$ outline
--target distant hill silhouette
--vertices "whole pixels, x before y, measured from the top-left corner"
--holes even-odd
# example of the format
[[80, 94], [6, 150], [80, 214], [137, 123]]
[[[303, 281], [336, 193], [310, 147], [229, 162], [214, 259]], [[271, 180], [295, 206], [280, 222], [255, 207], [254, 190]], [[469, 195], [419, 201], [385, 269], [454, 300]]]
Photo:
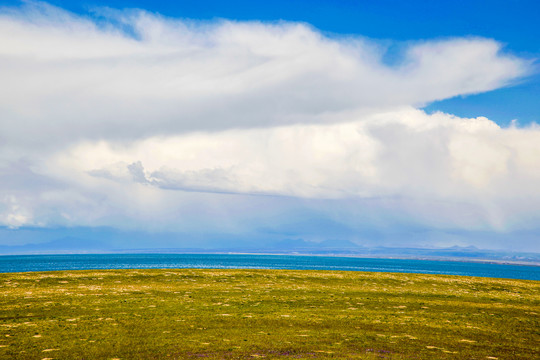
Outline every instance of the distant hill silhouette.
[[90, 241], [74, 237], [64, 237], [62, 238], [42, 243], [18, 245], [0, 245], [0, 254], [13, 254], [36, 253], [62, 253], [85, 252], [97, 251], [102, 252], [109, 250], [113, 250], [108, 245], [102, 242], [94, 240]]

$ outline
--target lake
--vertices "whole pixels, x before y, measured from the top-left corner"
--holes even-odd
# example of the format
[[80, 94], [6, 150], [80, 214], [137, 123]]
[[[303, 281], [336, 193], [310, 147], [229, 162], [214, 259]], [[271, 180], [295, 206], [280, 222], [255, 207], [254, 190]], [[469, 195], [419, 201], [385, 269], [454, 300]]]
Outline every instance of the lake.
[[285, 269], [308, 270], [331, 270], [354, 271], [419, 273], [473, 276], [533, 280], [540, 280], [540, 266], [532, 266], [446, 261], [413, 260], [395, 259], [378, 259], [347, 257], [283, 255], [251, 255], [229, 254], [70, 254], [68, 255], [10, 255], [0, 256], [0, 272], [14, 272], [70, 270], [112, 269], [192, 268], [241, 269]]

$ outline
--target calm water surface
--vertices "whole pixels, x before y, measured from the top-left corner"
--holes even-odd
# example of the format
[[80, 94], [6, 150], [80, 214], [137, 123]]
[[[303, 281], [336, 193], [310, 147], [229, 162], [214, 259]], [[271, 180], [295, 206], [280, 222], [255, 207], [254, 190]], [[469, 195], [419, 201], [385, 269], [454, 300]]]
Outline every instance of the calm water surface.
[[63, 270], [115, 269], [188, 268], [237, 269], [247, 268], [252, 269], [342, 270], [351, 271], [392, 272], [457, 275], [534, 280], [540, 280], [540, 267], [536, 266], [505, 265], [499, 264], [440, 261], [387, 259], [374, 259], [343, 257], [276, 255], [238, 255], [216, 254], [78, 254], [74, 255], [16, 255], [0, 256], [0, 272], [17, 272]]

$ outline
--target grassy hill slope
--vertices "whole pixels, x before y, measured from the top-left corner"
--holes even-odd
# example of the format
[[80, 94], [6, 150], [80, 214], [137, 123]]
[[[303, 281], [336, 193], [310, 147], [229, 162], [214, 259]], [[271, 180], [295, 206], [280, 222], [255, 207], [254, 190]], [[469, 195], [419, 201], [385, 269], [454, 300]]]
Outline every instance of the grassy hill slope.
[[540, 359], [540, 282], [532, 281], [410, 274], [312, 271], [258, 270], [198, 270], [119, 270], [0, 274], [0, 359], [7, 359], [284, 359], [362, 359], [381, 358], [404, 359]]

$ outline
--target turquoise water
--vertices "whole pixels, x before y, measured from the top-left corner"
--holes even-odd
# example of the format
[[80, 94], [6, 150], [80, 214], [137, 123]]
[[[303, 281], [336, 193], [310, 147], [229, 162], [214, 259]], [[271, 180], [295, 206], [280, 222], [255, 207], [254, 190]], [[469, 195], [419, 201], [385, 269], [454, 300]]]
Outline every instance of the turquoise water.
[[239, 255], [217, 254], [77, 254], [75, 255], [16, 255], [0, 256], [0, 272], [18, 272], [64, 270], [162, 268], [160, 269], [174, 268], [263, 269], [333, 270], [438, 274], [457, 275], [534, 280], [540, 280], [540, 266], [505, 265], [499, 264], [443, 261], [385, 259], [373, 259], [346, 257], [305, 256], [281, 255]]

